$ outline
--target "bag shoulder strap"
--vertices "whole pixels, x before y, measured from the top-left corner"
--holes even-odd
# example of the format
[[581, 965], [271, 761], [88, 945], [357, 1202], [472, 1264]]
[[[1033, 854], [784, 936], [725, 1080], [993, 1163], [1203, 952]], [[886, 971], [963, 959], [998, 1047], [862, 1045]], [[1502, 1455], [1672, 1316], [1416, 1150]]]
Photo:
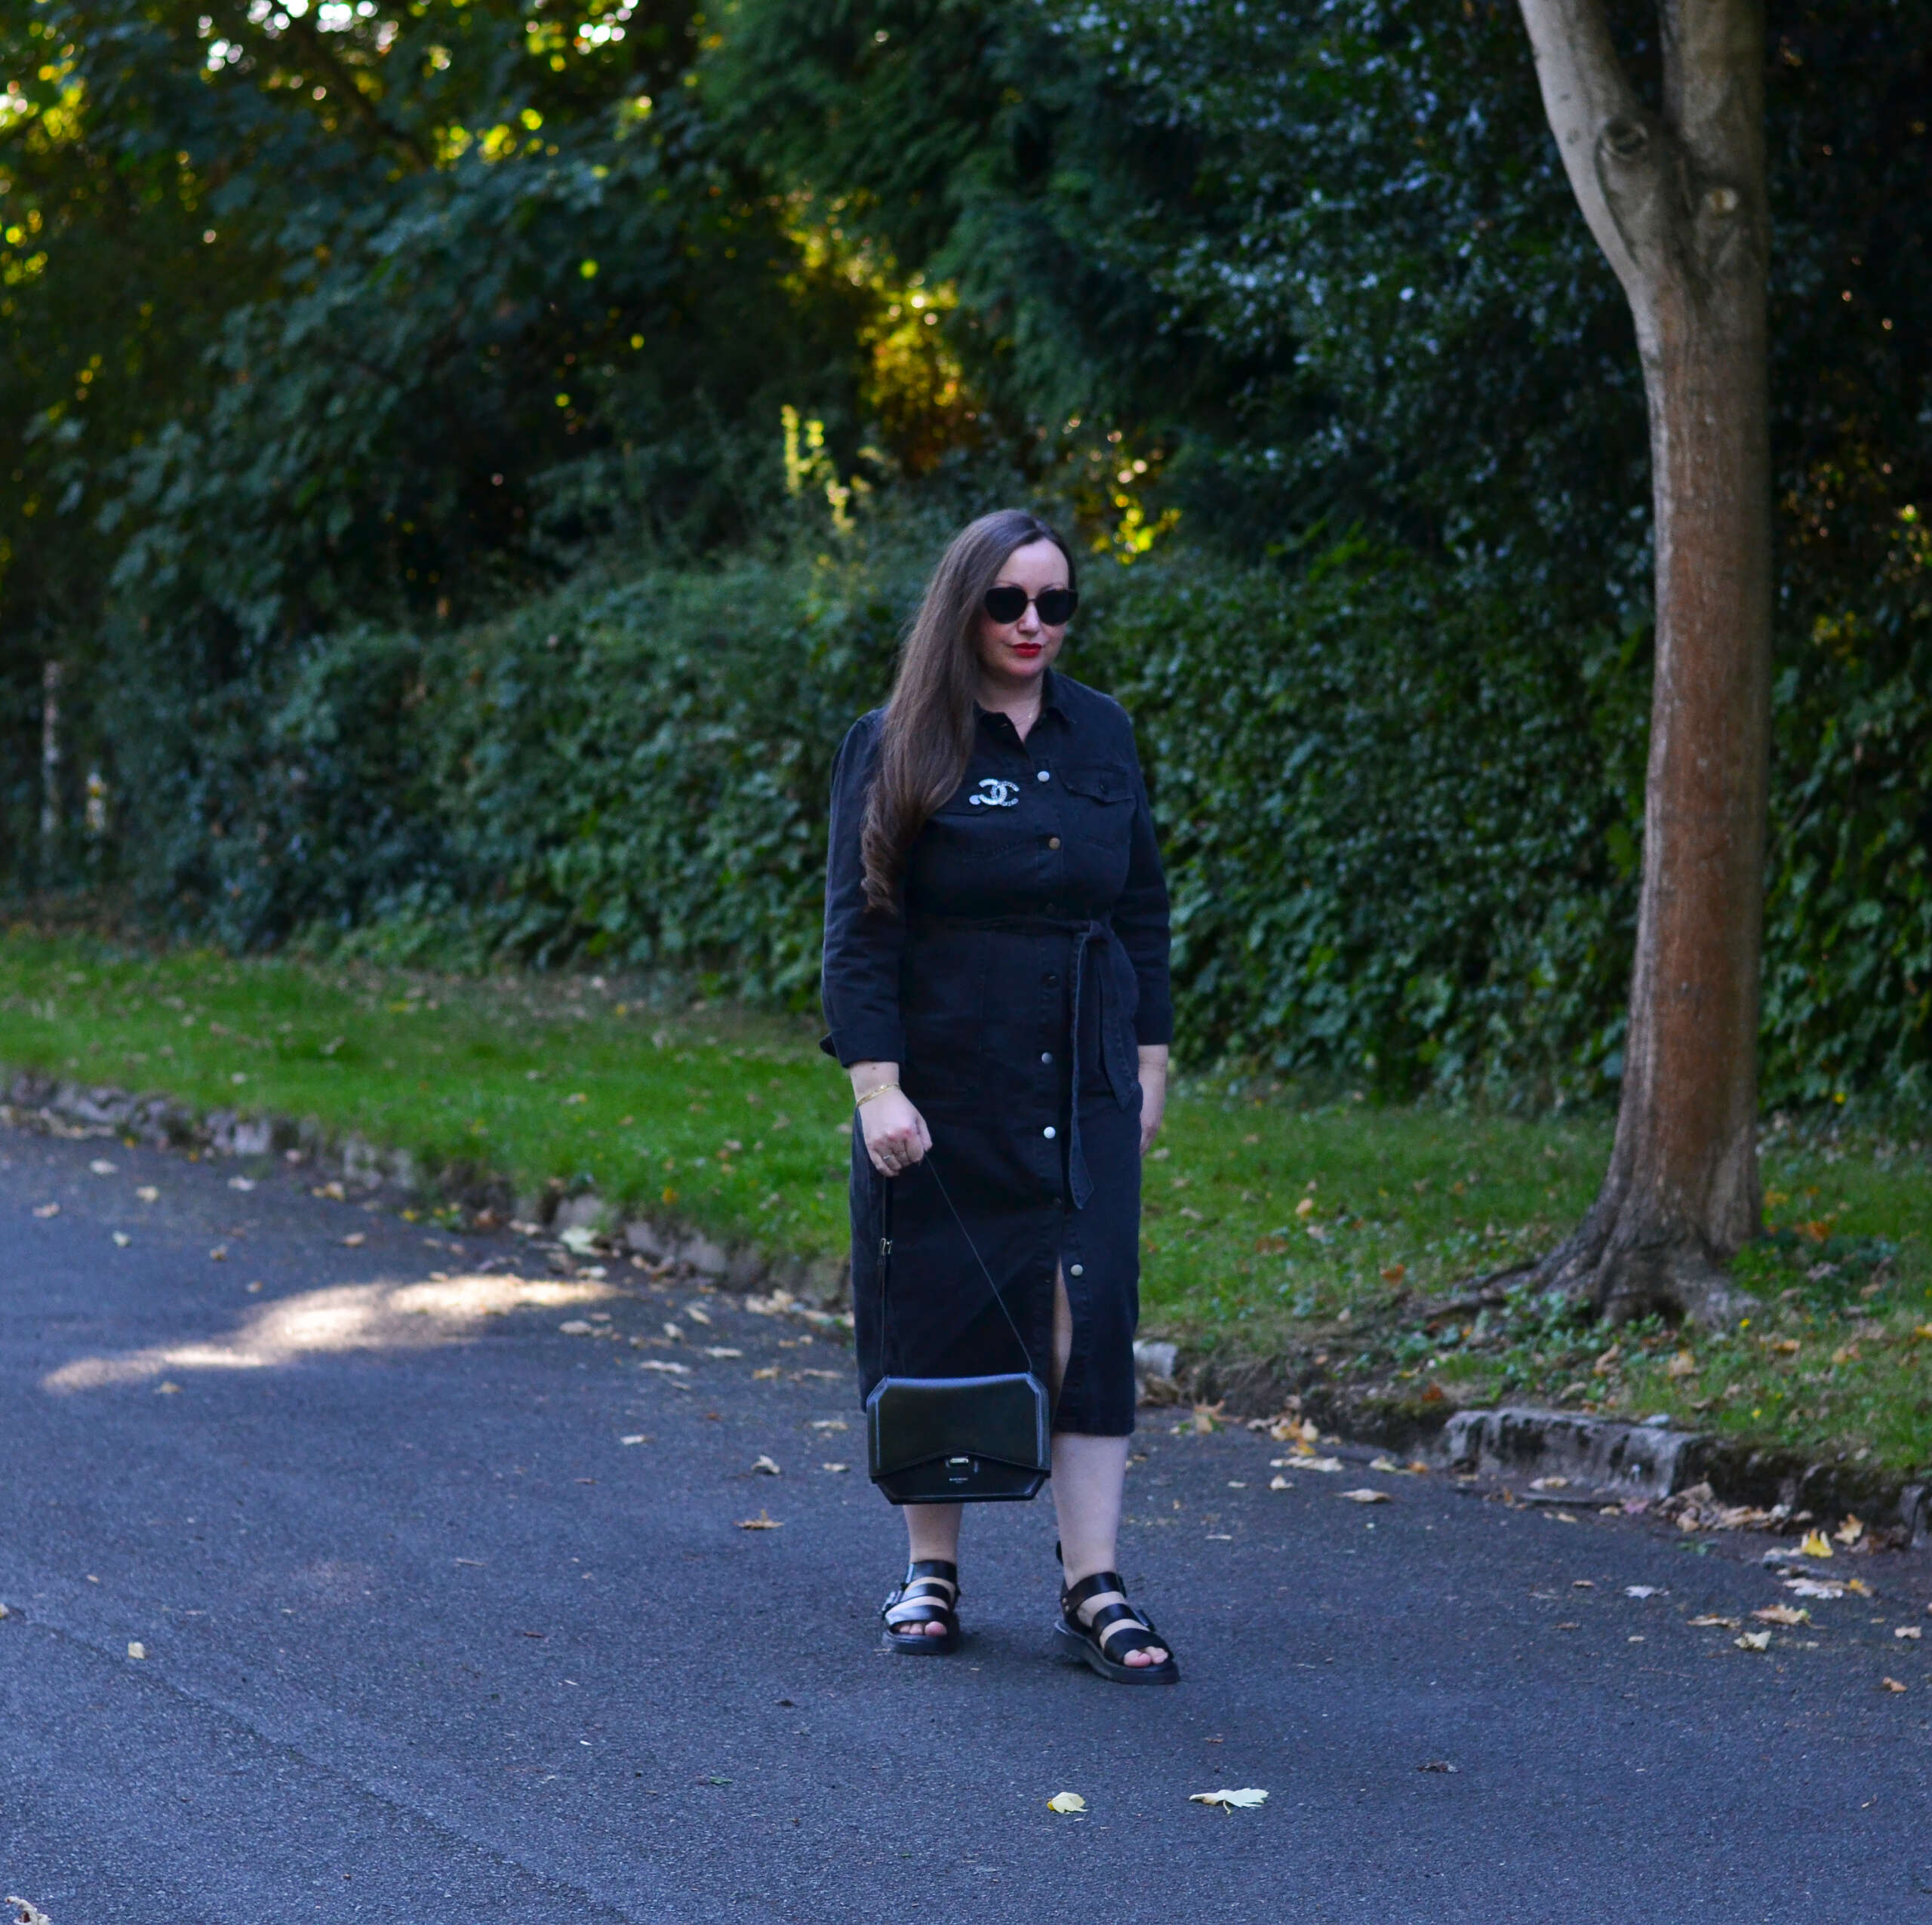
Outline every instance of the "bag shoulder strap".
[[[1028, 1345], [944, 1184], [930, 1149], [923, 1161], [991, 1293], [1019, 1348], [1029, 1375], [1038, 1376]], [[893, 1247], [891, 1229], [891, 1179], [887, 1180], [879, 1250], [881, 1321], [885, 1341], [883, 1347], [889, 1355], [892, 1345], [892, 1321], [888, 1297]]]

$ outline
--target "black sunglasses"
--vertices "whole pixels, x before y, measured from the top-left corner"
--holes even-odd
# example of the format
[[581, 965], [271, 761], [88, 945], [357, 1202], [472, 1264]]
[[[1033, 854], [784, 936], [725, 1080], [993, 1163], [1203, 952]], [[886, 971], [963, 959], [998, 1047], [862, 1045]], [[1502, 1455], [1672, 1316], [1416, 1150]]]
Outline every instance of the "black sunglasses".
[[1044, 625], [1052, 626], [1064, 626], [1075, 612], [1078, 599], [1077, 592], [1071, 588], [1051, 588], [1032, 598], [1018, 586], [1000, 585], [987, 590], [982, 603], [986, 615], [1000, 625], [1010, 625], [1020, 620], [1030, 601]]

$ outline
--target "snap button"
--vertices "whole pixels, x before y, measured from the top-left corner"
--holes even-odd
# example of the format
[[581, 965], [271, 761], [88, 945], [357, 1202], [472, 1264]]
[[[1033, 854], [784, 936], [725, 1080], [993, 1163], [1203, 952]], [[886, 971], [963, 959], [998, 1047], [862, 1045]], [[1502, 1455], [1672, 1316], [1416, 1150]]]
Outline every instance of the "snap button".
[[1060, 839], [1057, 836], [1051, 836], [1048, 838], [1047, 845], [1050, 850], [1058, 850], [1061, 845]]
[[1049, 770], [1043, 768], [1037, 771], [1036, 780], [1042, 783], [1051, 780], [1051, 774]]
[[1043, 983], [1047, 986], [1057, 986], [1060, 979], [1057, 974], [1050, 973], [1043, 976]]
[[1043, 1064], [1050, 1065], [1054, 1062], [1053, 1053], [1050, 1051], [1041, 1052], [1040, 1060]]
[[1054, 1126], [1049, 1125], [1044, 1127], [1043, 1136], [1048, 1139], [1054, 1139], [1057, 1135], [1057, 1131]]
[[1069, 1274], [1072, 1277], [1078, 1278], [1084, 1275], [1084, 1265], [1078, 1262], [1069, 1266]]

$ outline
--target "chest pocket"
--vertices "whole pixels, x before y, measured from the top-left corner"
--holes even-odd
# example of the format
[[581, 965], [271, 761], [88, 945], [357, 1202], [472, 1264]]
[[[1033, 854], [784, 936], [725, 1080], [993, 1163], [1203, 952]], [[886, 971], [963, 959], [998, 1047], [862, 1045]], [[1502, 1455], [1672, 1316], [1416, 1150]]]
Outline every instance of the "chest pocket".
[[1066, 769], [1060, 772], [1060, 784], [1069, 797], [1068, 826], [1072, 834], [1086, 841], [1124, 850], [1128, 840], [1134, 794], [1133, 777], [1127, 769], [1104, 765]]

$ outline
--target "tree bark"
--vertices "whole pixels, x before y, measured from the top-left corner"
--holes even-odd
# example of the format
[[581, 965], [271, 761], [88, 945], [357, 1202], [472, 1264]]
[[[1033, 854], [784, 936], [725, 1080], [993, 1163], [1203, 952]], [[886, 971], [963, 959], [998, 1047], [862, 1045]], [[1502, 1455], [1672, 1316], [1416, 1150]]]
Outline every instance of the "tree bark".
[[1752, 0], [1660, 0], [1666, 84], [1661, 115], [1645, 109], [1621, 70], [1598, 0], [1521, 0], [1549, 121], [1578, 203], [1628, 297], [1646, 380], [1654, 503], [1656, 641], [1641, 893], [1620, 1110], [1610, 1163], [1598, 1198], [1572, 1236], [1537, 1268], [1538, 1279], [1620, 1321], [1654, 1311], [1721, 1324], [1749, 1307], [1721, 1267], [1761, 1226], [1755, 1138], [1763, 866], [1766, 832], [1771, 598], [1762, 17]]
[[39, 822], [40, 881], [42, 887], [50, 887], [58, 870], [60, 848], [61, 814], [60, 780], [61, 762], [60, 694], [62, 680], [62, 666], [57, 660], [48, 659], [43, 664], [41, 761], [42, 794]]

